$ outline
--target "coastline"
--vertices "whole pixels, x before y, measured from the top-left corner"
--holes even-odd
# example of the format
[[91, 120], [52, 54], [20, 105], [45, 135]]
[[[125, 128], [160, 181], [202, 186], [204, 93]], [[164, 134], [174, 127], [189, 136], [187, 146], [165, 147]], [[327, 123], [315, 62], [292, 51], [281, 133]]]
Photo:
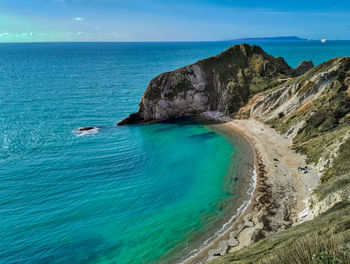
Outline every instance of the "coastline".
[[249, 141], [240, 133], [232, 133], [232, 130], [222, 124], [222, 120], [209, 118], [206, 116], [200, 116], [196, 118], [200, 123], [204, 122], [205, 126], [210, 130], [225, 137], [238, 151], [234, 159], [236, 163], [234, 167], [234, 173], [229, 173], [227, 176], [236, 181], [236, 187], [235, 191], [237, 195], [234, 201], [234, 206], [230, 209], [229, 214], [225, 221], [218, 226], [219, 230], [214, 233], [211, 237], [207, 238], [200, 248], [191, 251], [188, 257], [180, 263], [193, 263], [187, 261], [195, 259], [199, 256], [201, 256], [204, 251], [211, 248], [213, 243], [225, 234], [239, 218], [249, 207], [256, 188], [257, 180], [257, 173], [255, 162], [255, 155], [254, 150]]
[[202, 117], [211, 120], [215, 120], [219, 122], [216, 126], [236, 136], [244, 139], [249, 145], [254, 154], [254, 166], [256, 173], [255, 186], [246, 205], [242, 204], [226, 225], [230, 225], [223, 233], [217, 232], [218, 236], [207, 245], [203, 245], [201, 250], [180, 263], [187, 264], [198, 264], [208, 262], [218, 257], [238, 250], [273, 234], [286, 229], [302, 221], [308, 216], [304, 214], [300, 214], [307, 209], [307, 203], [310, 193], [319, 183], [319, 179], [315, 170], [309, 166], [307, 173], [299, 168], [303, 168], [306, 166], [305, 157], [297, 153], [291, 149], [291, 143], [289, 139], [279, 134], [273, 129], [253, 119], [247, 119], [235, 120], [224, 117], [218, 117], [207, 115]]
[[224, 200], [217, 204], [217, 208], [219, 215], [216, 216], [216, 220], [208, 225], [200, 231], [190, 236], [188, 241], [179, 245], [161, 258], [154, 263], [184, 263], [194, 255], [203, 251], [206, 247], [211, 245], [217, 238], [222, 236], [245, 210], [250, 202], [252, 194], [255, 189], [256, 180], [252, 168], [254, 167], [253, 158], [254, 154], [247, 140], [238, 134], [232, 134], [230, 130], [221, 125], [221, 121], [209, 119], [206, 117], [197, 116], [193, 117], [187, 117], [191, 124], [196, 124], [204, 127], [211, 132], [219, 135], [227, 140], [227, 144], [234, 146], [234, 151], [223, 182], [222, 187], [228, 195]]

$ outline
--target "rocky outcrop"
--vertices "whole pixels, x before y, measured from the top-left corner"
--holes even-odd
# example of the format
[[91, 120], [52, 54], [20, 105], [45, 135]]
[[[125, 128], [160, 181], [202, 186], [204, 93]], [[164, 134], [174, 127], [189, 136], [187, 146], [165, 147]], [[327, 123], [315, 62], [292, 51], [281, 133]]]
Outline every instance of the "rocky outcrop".
[[86, 127], [80, 128], [76, 131], [82, 132], [91, 130], [96, 129], [96, 127], [90, 126]]
[[308, 61], [303, 61], [294, 69], [293, 70], [293, 77], [299, 76], [305, 73], [314, 67], [314, 65], [312, 61], [310, 60]]
[[154, 78], [148, 86], [140, 102], [138, 112], [131, 115], [119, 123], [119, 125], [151, 121], [156, 121], [196, 114], [208, 111], [218, 111], [228, 115], [232, 114], [248, 102], [249, 97], [253, 94], [260, 92], [275, 86], [282, 80], [302, 73], [311, 67], [312, 62], [303, 62], [298, 68], [293, 69], [285, 62], [283, 58], [275, 58], [263, 51], [260, 47], [241, 44], [230, 48], [216, 56], [201, 60], [191, 65], [180, 68], [174, 71], [161, 74]]

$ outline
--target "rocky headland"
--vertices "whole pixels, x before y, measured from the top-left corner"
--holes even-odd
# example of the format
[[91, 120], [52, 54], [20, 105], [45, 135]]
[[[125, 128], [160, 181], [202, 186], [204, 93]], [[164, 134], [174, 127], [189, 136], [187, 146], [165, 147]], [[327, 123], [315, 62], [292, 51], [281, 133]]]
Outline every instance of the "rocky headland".
[[191, 65], [183, 67], [171, 72], [167, 72], [159, 75], [152, 80], [148, 86], [140, 102], [138, 111], [120, 122], [119, 125], [150, 121], [157, 121], [197, 114], [209, 111], [218, 111], [228, 115], [235, 113], [243, 106], [247, 103], [251, 95], [264, 90], [274, 87], [280, 82], [287, 79], [301, 74], [313, 67], [313, 62], [302, 62], [296, 69], [292, 69], [281, 57], [275, 58], [267, 54], [260, 47], [243, 44], [234, 46], [216, 56], [201, 60]]
[[307, 236], [332, 233], [346, 242], [346, 235], [350, 235], [350, 155], [350, 58], [346, 57], [335, 58], [316, 66], [310, 61], [301, 62], [297, 68], [293, 69], [280, 57], [276, 58], [264, 52], [260, 47], [241, 44], [232, 47], [216, 56], [201, 60], [191, 65], [159, 75], [150, 82], [140, 102], [138, 111], [120, 122], [119, 125], [147, 122], [155, 122], [193, 115], [203, 115], [218, 119], [222, 126], [242, 135], [250, 142], [255, 152], [255, 159], [258, 176], [257, 185], [250, 207], [235, 223], [229, 231], [189, 262], [194, 263], [202, 263], [211, 260], [218, 263], [269, 263], [268, 259], [272, 258], [276, 249], [289, 246], [290, 241], [301, 240]]

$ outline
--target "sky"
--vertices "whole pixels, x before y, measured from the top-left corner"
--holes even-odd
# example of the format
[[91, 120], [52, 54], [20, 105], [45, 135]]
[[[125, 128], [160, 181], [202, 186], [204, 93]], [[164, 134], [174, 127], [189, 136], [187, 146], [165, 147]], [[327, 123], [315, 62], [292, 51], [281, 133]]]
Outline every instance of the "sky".
[[350, 39], [350, 0], [329, 1], [321, 0], [279, 0], [275, 1], [265, 0], [122, 0], [0, 0], [0, 42], [30, 42], [53, 41], [210, 41], [252, 37], [291, 36], [296, 36], [313, 39]]

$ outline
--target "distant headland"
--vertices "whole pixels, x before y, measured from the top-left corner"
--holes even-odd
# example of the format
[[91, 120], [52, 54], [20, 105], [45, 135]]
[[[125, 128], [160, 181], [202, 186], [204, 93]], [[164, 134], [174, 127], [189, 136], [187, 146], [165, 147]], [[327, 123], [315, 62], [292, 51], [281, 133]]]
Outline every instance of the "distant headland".
[[260, 37], [246, 38], [242, 38], [226, 40], [224, 41], [306, 41], [309, 39], [302, 38], [295, 36], [279, 36], [275, 37]]

